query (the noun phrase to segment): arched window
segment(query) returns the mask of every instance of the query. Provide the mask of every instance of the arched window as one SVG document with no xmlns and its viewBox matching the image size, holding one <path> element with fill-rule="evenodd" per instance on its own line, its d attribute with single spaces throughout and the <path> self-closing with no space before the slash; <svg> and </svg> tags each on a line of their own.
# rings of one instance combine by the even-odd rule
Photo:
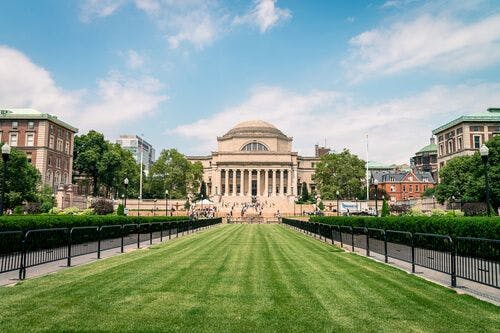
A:
<svg viewBox="0 0 500 333">
<path fill-rule="evenodd" d="M 268 148 L 264 145 L 262 143 L 256 142 L 252 142 L 247 144 L 240 150 L 245 151 L 268 151 Z"/>
</svg>

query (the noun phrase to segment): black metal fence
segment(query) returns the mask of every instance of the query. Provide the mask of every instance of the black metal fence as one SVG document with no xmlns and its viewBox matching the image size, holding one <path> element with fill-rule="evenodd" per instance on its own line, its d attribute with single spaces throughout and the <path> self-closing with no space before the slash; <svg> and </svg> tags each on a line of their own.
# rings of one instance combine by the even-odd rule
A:
<svg viewBox="0 0 500 333">
<path fill-rule="evenodd" d="M 215 219 L 204 219 L 187 221 L 161 222 L 137 224 L 95 226 L 67 228 L 58 228 L 30 230 L 26 232 L 18 231 L 12 231 L 0 232 L 0 273 L 19 270 L 19 278 L 23 280 L 26 276 L 26 268 L 59 260 L 67 259 L 67 266 L 71 266 L 72 258 L 83 255 L 95 253 L 99 259 L 102 251 L 118 248 L 124 253 L 124 246 L 136 244 L 138 249 L 144 241 L 153 244 L 153 240 L 163 241 L 183 233 L 189 233 L 213 225 L 221 223 L 221 218 Z"/>
<path fill-rule="evenodd" d="M 412 272 L 415 273 L 415 265 L 451 275 L 451 285 L 455 287 L 457 277 L 494 287 L 500 289 L 500 240 L 463 237 L 451 238 L 451 236 L 421 233 L 414 233 L 399 231 L 365 228 L 324 224 L 283 218 L 283 223 L 306 232 L 311 235 L 327 238 L 338 242 L 343 246 L 349 246 L 353 250 L 357 248 L 365 250 L 368 257 L 371 252 L 383 255 L 386 263 L 390 257 L 412 264 Z"/>
</svg>

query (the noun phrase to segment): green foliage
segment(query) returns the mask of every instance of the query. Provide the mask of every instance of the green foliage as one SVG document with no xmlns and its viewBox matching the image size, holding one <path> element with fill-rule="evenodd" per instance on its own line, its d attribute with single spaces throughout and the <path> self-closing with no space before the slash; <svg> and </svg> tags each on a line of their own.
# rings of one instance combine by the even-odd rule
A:
<svg viewBox="0 0 500 333">
<path fill-rule="evenodd" d="M 48 213 L 55 205 L 56 204 L 55 199 L 53 195 L 53 191 L 51 187 L 47 185 L 43 185 L 41 189 L 37 194 L 37 202 L 40 203 L 40 211 L 43 213 Z"/>
<path fill-rule="evenodd" d="M 195 198 L 196 201 L 200 200 L 204 200 L 204 199 L 208 198 L 206 191 L 206 184 L 203 180 L 201 183 L 199 194 L 198 192 Z"/>
<path fill-rule="evenodd" d="M 313 200 L 309 194 L 308 190 L 307 185 L 304 181 L 301 185 L 301 193 L 299 201 L 298 199 L 297 202 L 299 204 L 303 204 L 312 202 Z"/>
<path fill-rule="evenodd" d="M 467 202 L 485 202 L 485 188 L 484 165 L 478 152 L 473 155 L 471 156 L 459 156 L 452 159 L 441 169 L 439 174 L 441 182 L 436 186 L 435 195 L 437 200 L 442 203 L 454 196 L 456 201 Z M 489 165 L 488 170 L 490 182 L 490 202 L 495 211 L 500 205 L 500 136 L 495 136 L 485 144 L 489 147 Z"/>
<path fill-rule="evenodd" d="M 155 163 L 151 167 L 145 186 L 145 192 L 147 197 L 154 198 L 163 198 L 165 195 L 165 190 L 169 190 L 169 198 L 176 199 L 186 198 L 188 193 L 197 193 L 200 187 L 203 173 L 203 167 L 200 162 L 192 163 L 187 160 L 185 156 L 173 148 L 168 150 L 163 150 Z"/>
<path fill-rule="evenodd" d="M 310 218 L 311 221 L 325 223 L 335 225 L 344 225 L 356 227 L 378 228 L 388 230 L 396 230 L 403 231 L 449 235 L 453 237 L 461 236 L 468 237 L 478 237 L 494 239 L 500 239 L 500 217 L 493 218 L 483 217 L 458 217 L 444 215 L 446 216 L 419 216 L 379 217 L 381 218 L 359 216 L 359 217 L 324 217 L 315 216 Z"/>
<path fill-rule="evenodd" d="M 121 224 L 140 223 L 179 221 L 188 219 L 182 216 L 157 216 L 145 217 L 129 216 L 107 215 L 72 215 L 54 214 L 52 215 L 27 215 L 11 216 L 5 215 L 0 218 L 0 231 L 13 230 L 30 230 L 46 228 L 68 227 L 87 226 L 95 226 Z"/>
<path fill-rule="evenodd" d="M 365 178 L 365 162 L 349 152 L 349 150 L 345 149 L 340 153 L 333 153 L 322 156 L 320 162 L 317 163 L 313 179 L 316 183 L 319 192 L 324 200 L 331 200 L 336 199 L 336 192 L 339 191 L 341 198 L 352 199 L 357 198 L 363 187 L 363 181 Z"/>
<path fill-rule="evenodd" d="M 390 216 L 390 208 L 388 203 L 386 199 L 384 198 L 382 206 L 381 216 L 383 217 Z"/>
<path fill-rule="evenodd" d="M 318 204 L 318 208 L 321 210 L 324 210 L 325 208 L 325 206 L 323 202 L 321 200 Z"/>
<path fill-rule="evenodd" d="M 125 210 L 123 209 L 125 209 L 124 205 L 120 203 L 117 208 L 117 215 L 121 216 L 125 215 Z"/>
<path fill-rule="evenodd" d="M 85 176 L 92 180 L 93 188 L 93 196 L 102 195 L 107 196 L 111 193 L 125 193 L 125 186 L 123 182 L 125 178 L 129 178 L 129 183 L 127 197 L 136 195 L 139 182 L 140 167 L 136 162 L 132 154 L 118 145 L 109 142 L 105 140 L 102 134 L 92 130 L 86 134 L 75 137 L 74 152 L 74 172 L 80 176 Z"/>
<path fill-rule="evenodd" d="M 110 214 L 114 212 L 113 205 L 113 203 L 109 200 L 103 199 L 99 199 L 92 203 L 91 207 L 97 215 L 105 215 Z"/>
<path fill-rule="evenodd" d="M 435 195 L 436 189 L 435 187 L 431 187 L 433 188 L 429 188 L 425 189 L 423 193 L 422 192 L 422 197 L 433 197 Z"/>
<path fill-rule="evenodd" d="M 7 163 L 6 190 L 5 194 L 4 209 L 11 208 L 22 205 L 25 202 L 37 202 L 37 195 L 36 191 L 40 183 L 41 177 L 37 169 L 30 163 L 28 161 L 25 153 L 12 147 L 9 159 Z M 3 170 L 3 160 L 0 158 L 0 170 Z"/>
<path fill-rule="evenodd" d="M 482 202 L 478 202 L 480 203 L 465 203 L 462 205 L 462 209 L 465 215 L 468 216 L 481 216 L 487 215 L 487 210 L 486 203 Z"/>
</svg>

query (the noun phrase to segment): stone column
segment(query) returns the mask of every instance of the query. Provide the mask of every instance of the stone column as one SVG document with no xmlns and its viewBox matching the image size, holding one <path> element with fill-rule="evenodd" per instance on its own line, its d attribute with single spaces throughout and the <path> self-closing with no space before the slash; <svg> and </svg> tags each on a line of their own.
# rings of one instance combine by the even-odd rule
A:
<svg viewBox="0 0 500 333">
<path fill-rule="evenodd" d="M 279 192 L 280 196 L 283 196 L 284 194 L 284 169 L 281 169 L 280 172 L 280 183 Z"/>
<path fill-rule="evenodd" d="M 271 195 L 274 196 L 276 195 L 276 170 L 274 169 L 270 171 L 272 171 L 272 188 Z"/>
<path fill-rule="evenodd" d="M 269 180 L 268 182 L 269 175 L 269 171 L 267 168 L 264 172 L 265 178 L 265 191 L 264 196 L 267 197 L 269 196 Z"/>
<path fill-rule="evenodd" d="M 229 171 L 228 169 L 224 169 L 225 181 L 224 197 L 229 195 Z"/>
<path fill-rule="evenodd" d="M 298 174 L 297 176 L 298 170 L 293 168 L 292 167 L 293 181 L 293 195 L 296 196 L 297 196 L 298 192 L 298 183 L 297 185 L 298 179 Z"/>
<path fill-rule="evenodd" d="M 292 182 L 291 181 L 292 175 L 292 171 L 293 170 L 289 169 L 287 171 L 287 196 L 292 195 L 291 190 L 291 186 Z"/>
<path fill-rule="evenodd" d="M 233 179 L 232 188 L 232 196 L 235 196 L 236 194 L 236 169 L 232 169 L 232 181 Z"/>
<path fill-rule="evenodd" d="M 262 170 L 256 170 L 257 174 L 257 196 L 260 196 L 261 194 L 260 178 L 260 171 Z"/>
<path fill-rule="evenodd" d="M 248 169 L 248 188 L 247 195 L 250 197 L 252 194 L 252 169 Z"/>
</svg>

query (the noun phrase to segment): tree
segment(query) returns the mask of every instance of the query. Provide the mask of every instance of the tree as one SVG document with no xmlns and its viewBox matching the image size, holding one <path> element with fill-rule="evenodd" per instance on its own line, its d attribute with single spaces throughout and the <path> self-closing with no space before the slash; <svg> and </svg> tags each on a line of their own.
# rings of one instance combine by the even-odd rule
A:
<svg viewBox="0 0 500 333">
<path fill-rule="evenodd" d="M 429 198 L 429 197 L 433 197 L 435 195 L 435 191 L 436 191 L 435 187 L 430 187 L 426 189 L 425 189 L 423 193 L 422 192 L 422 197 Z"/>
<path fill-rule="evenodd" d="M 382 207 L 381 217 L 385 217 L 390 215 L 390 208 L 388 203 L 386 199 L 384 198 L 383 202 Z"/>
<path fill-rule="evenodd" d="M 12 148 L 7 166 L 6 185 L 4 208 L 13 208 L 20 205 L 24 202 L 38 202 L 37 190 L 40 184 L 41 176 L 38 170 L 28 161 L 25 153 L 19 150 Z M 3 170 L 3 159 L 0 163 L 1 170 Z"/>
<path fill-rule="evenodd" d="M 340 153 L 333 153 L 322 156 L 320 162 L 317 163 L 313 180 L 316 182 L 317 188 L 323 199 L 330 200 L 336 199 L 336 192 L 339 191 L 341 197 L 353 199 L 357 197 L 362 190 L 365 177 L 365 162 L 349 152 L 349 150 L 345 149 Z"/>
<path fill-rule="evenodd" d="M 439 171 L 440 183 L 436 186 L 435 195 L 440 204 L 453 197 L 458 201 L 465 202 L 485 202 L 485 187 L 484 166 L 478 151 L 473 156 L 459 156 L 452 159 Z M 500 136 L 495 136 L 486 143 L 489 149 L 489 156 L 488 169 L 490 189 L 490 202 L 495 211 L 500 207 Z"/>
<path fill-rule="evenodd" d="M 165 190 L 169 190 L 169 196 L 174 199 L 186 198 L 188 193 L 196 193 L 200 187 L 203 173 L 203 167 L 200 162 L 192 163 L 186 159 L 186 157 L 175 149 L 170 149 L 161 151 L 159 158 L 151 167 L 147 180 L 147 195 L 151 197 L 155 197 L 159 198 L 165 196 Z"/>
<path fill-rule="evenodd" d="M 203 180 L 201 183 L 199 194 L 198 192 L 196 199 L 199 200 L 203 200 L 207 198 L 206 188 L 206 184 Z"/>
<path fill-rule="evenodd" d="M 87 134 L 78 136 L 75 137 L 74 148 L 74 160 L 73 167 L 75 172 L 81 175 L 90 177 L 92 179 L 93 191 L 93 195 L 97 197 L 99 189 L 100 171 L 99 166 L 102 166 L 102 158 L 108 147 L 108 145 L 104 138 L 103 134 L 97 132 L 91 129 Z"/>
<path fill-rule="evenodd" d="M 308 190 L 307 185 L 304 181 L 301 186 L 301 195 L 300 202 L 305 203 L 309 202 L 311 198 L 310 197 Z"/>
</svg>

